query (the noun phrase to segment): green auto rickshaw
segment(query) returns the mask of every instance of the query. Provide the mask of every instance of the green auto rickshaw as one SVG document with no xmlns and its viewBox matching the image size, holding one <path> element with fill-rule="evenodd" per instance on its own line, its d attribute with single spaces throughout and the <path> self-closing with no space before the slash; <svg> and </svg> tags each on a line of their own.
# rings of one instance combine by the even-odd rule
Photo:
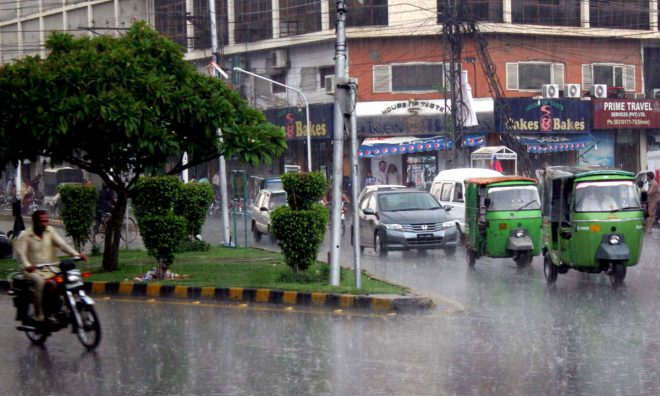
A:
<svg viewBox="0 0 660 396">
<path fill-rule="evenodd" d="M 541 204 L 536 179 L 517 176 L 502 176 L 498 177 L 470 178 L 466 180 L 466 226 L 467 230 L 466 253 L 469 267 L 473 267 L 478 257 L 485 256 L 496 258 L 513 258 L 518 267 L 522 268 L 530 264 L 533 258 L 541 253 L 542 243 L 542 227 Z"/>
<path fill-rule="evenodd" d="M 644 228 L 644 216 L 640 201 L 640 193 L 635 183 L 635 174 L 621 170 L 579 166 L 558 166 L 546 168 L 543 172 L 542 194 L 543 198 L 543 238 L 544 272 L 548 284 L 555 282 L 558 274 L 565 274 L 570 268 L 583 272 L 594 273 L 607 272 L 614 287 L 619 286 L 624 280 L 627 267 L 635 265 L 639 262 L 642 247 Z"/>
</svg>

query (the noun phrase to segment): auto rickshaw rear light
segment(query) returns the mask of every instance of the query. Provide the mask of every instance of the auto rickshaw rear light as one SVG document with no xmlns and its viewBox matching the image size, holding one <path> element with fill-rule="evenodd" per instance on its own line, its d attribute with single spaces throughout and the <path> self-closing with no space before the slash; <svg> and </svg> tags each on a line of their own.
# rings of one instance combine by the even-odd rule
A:
<svg viewBox="0 0 660 396">
<path fill-rule="evenodd" d="M 508 228 L 508 227 L 507 223 L 500 223 L 498 228 L 501 230 L 504 230 Z"/>
<path fill-rule="evenodd" d="M 60 275 L 56 276 L 55 279 L 56 283 L 61 284 L 65 283 L 64 282 L 64 277 Z"/>
<path fill-rule="evenodd" d="M 620 237 L 617 235 L 611 235 L 609 241 L 610 244 L 613 245 L 618 245 L 620 242 Z"/>
<path fill-rule="evenodd" d="M 90 277 L 91 273 L 89 272 L 82 272 L 81 274 L 82 278 L 85 278 L 86 279 Z"/>
<path fill-rule="evenodd" d="M 600 232 L 601 228 L 599 224 L 591 224 L 590 227 L 590 231 L 593 232 Z"/>
</svg>

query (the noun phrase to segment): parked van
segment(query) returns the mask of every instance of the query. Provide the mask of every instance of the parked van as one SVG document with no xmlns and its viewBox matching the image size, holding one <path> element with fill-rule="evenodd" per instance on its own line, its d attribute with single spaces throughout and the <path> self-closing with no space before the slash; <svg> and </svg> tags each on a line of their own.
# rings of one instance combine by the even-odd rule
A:
<svg viewBox="0 0 660 396">
<path fill-rule="evenodd" d="M 447 213 L 448 218 L 456 223 L 457 227 L 461 234 L 465 234 L 465 180 L 469 178 L 487 177 L 502 176 L 502 173 L 494 170 L 482 168 L 456 168 L 442 171 L 435 177 L 431 187 L 430 193 L 441 203 L 443 207 L 452 207 Z"/>
</svg>

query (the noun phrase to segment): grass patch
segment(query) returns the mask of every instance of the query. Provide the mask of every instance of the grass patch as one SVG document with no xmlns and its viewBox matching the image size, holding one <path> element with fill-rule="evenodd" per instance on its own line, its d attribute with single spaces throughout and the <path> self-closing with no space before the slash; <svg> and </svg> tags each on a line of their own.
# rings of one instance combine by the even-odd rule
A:
<svg viewBox="0 0 660 396">
<path fill-rule="evenodd" d="M 205 287 L 225 287 L 264 288 L 305 292 L 317 292 L 359 294 L 407 294 L 406 288 L 371 278 L 362 273 L 362 289 L 354 289 L 354 271 L 341 268 L 340 285 L 335 287 L 328 284 L 329 268 L 327 264 L 318 262 L 313 265 L 303 274 L 294 274 L 286 265 L 281 254 L 257 249 L 235 249 L 213 246 L 209 250 L 182 253 L 177 255 L 169 271 L 181 275 L 185 275 L 184 279 L 158 281 L 148 281 L 166 284 Z M 156 266 L 156 261 L 141 250 L 120 250 L 117 272 L 105 272 L 101 266 L 102 256 L 90 257 L 89 263 L 80 262 L 79 267 L 92 273 L 90 281 L 134 281 L 135 277 L 142 275 Z M 10 273 L 18 270 L 20 264 L 12 259 L 0 260 L 0 274 L 5 280 Z"/>
</svg>

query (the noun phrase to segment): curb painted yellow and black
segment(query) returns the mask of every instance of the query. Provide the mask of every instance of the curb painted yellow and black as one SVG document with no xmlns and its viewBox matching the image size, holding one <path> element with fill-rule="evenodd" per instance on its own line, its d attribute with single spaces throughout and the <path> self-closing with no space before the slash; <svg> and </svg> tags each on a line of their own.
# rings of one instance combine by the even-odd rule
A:
<svg viewBox="0 0 660 396">
<path fill-rule="evenodd" d="M 285 291 L 261 288 L 240 288 L 234 287 L 226 288 L 164 285 L 153 283 L 119 282 L 103 282 L 95 281 L 85 283 L 86 290 L 91 294 L 163 298 L 204 299 L 225 302 L 258 303 L 271 304 L 318 306 L 342 309 L 367 309 L 383 312 L 407 312 L 432 308 L 433 304 L 431 298 L 412 296 L 403 296 L 389 297 L 310 292 Z"/>
<path fill-rule="evenodd" d="M 227 288 L 163 285 L 154 283 L 132 282 L 111 282 L 95 281 L 85 283 L 85 290 L 92 295 L 102 295 L 132 297 L 172 298 L 203 300 L 223 302 L 254 303 L 312 306 L 340 309 L 365 309 L 380 312 L 411 312 L 429 309 L 435 306 L 430 298 L 415 296 L 372 296 L 310 292 L 283 291 L 279 290 L 256 288 Z M 9 291 L 9 281 L 0 279 L 0 290 Z"/>
</svg>

